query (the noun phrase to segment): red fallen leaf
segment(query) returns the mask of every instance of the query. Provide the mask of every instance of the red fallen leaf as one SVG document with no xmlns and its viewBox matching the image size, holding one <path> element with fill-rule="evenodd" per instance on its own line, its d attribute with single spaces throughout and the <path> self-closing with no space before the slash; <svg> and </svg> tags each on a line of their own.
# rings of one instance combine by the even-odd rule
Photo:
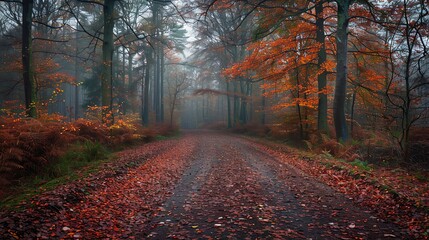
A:
<svg viewBox="0 0 429 240">
<path fill-rule="evenodd" d="M 187 156 L 179 149 L 175 149 L 168 153 L 162 153 L 162 156 L 149 159 L 146 164 L 150 165 L 151 172 L 143 170 L 150 167 L 138 167 L 135 171 L 131 170 L 122 178 L 111 177 L 98 184 L 88 196 L 79 204 L 75 205 L 71 204 L 66 207 L 76 209 L 75 219 L 72 224 L 68 224 L 70 217 L 66 218 L 65 222 L 58 223 L 59 226 L 69 225 L 73 230 L 77 229 L 85 229 L 84 235 L 90 238 L 112 238 L 120 236 L 115 229 L 124 229 L 124 226 L 129 226 L 133 224 L 140 227 L 144 222 L 156 215 L 156 207 L 165 200 L 171 189 L 180 177 L 181 170 L 184 160 L 174 158 L 175 155 Z M 212 183 L 218 183 L 211 187 L 212 194 L 208 197 L 217 200 L 212 202 L 217 205 L 227 205 L 233 208 L 235 202 L 241 202 L 245 196 L 247 202 L 257 206 L 262 199 L 263 203 L 268 198 L 258 198 L 262 190 L 254 187 L 247 182 L 254 181 L 256 177 L 249 169 L 245 168 L 237 172 L 235 168 L 224 166 L 223 170 L 233 177 L 242 174 L 250 177 L 243 178 L 237 185 L 240 189 L 240 193 L 229 199 L 222 199 L 223 196 L 219 195 L 223 188 L 215 179 L 211 179 Z M 255 220 L 260 216 L 269 220 L 270 213 L 261 213 L 251 207 L 246 207 L 243 213 L 252 211 Z M 230 220 L 228 215 L 235 214 L 227 209 L 223 209 L 222 215 L 226 218 L 221 223 L 225 223 Z M 263 232 L 252 227 L 248 224 L 242 223 L 244 225 L 242 229 L 246 229 L 255 233 L 262 234 Z M 142 214 L 138 207 L 144 204 L 149 209 Z M 210 208 L 212 206 L 206 204 L 204 208 L 196 208 L 194 204 L 190 204 L 193 210 L 198 209 Z M 225 228 L 218 231 L 233 232 L 228 229 L 232 226 L 227 224 Z M 294 233 L 285 231 L 279 238 L 285 238 L 288 234 L 291 235 Z M 338 178 L 343 178 L 347 180 L 347 175 L 338 173 Z M 351 191 L 352 187 L 344 187 L 342 191 Z M 187 232 L 181 232 L 181 237 L 186 236 Z M 43 207 L 36 210 L 41 212 L 45 210 Z M 384 199 L 380 197 L 378 201 L 383 203 Z M 196 215 L 188 213 L 188 218 Z M 305 202 L 306 206 L 311 206 L 311 203 Z M 168 171 L 172 171 L 172 174 L 164 174 Z M 125 209 L 133 209 L 129 213 Z M 136 223 L 135 219 L 139 219 L 140 223 Z M 368 190 L 368 195 L 373 194 Z M 45 203 L 40 206 L 48 206 Z M 42 200 L 49 202 L 49 199 Z M 100 220 L 104 221 L 99 225 Z M 285 162 L 289 159 L 285 157 Z M 52 201 L 56 200 L 53 196 Z M 50 221 L 54 222 L 53 217 Z M 106 171 L 108 174 L 112 171 Z M 246 189 L 252 191 L 243 191 Z M 143 194 L 138 193 L 140 190 Z M 197 198 L 198 194 L 193 197 Z M 54 227 L 51 231 L 55 231 Z M 218 213 L 213 211 L 214 214 Z"/>
</svg>

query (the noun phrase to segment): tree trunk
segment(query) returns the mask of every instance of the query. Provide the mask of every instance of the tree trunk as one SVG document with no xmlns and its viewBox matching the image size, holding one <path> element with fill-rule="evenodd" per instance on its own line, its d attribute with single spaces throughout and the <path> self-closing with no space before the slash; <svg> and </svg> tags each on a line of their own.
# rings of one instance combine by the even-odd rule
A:
<svg viewBox="0 0 429 240">
<path fill-rule="evenodd" d="M 161 123 L 163 120 L 163 105 L 162 101 L 163 93 L 163 79 L 162 69 L 163 71 L 162 63 L 163 53 L 161 38 L 161 31 L 162 25 L 161 27 L 162 11 L 162 4 L 155 1 L 154 0 L 152 8 L 152 22 L 154 26 L 153 33 L 154 38 L 152 38 L 156 41 L 154 44 L 154 48 L 155 52 L 154 53 L 155 59 L 154 64 L 155 62 L 154 71 L 154 106 L 156 121 L 157 123 Z"/>
<path fill-rule="evenodd" d="M 102 49 L 103 53 L 102 64 L 101 85 L 102 99 L 102 119 L 103 123 L 107 123 L 108 125 L 113 124 L 114 120 L 113 115 L 113 99 L 112 95 L 113 91 L 112 84 L 113 79 L 112 74 L 112 70 L 113 46 L 113 39 L 114 17 L 113 15 L 114 11 L 114 6 L 115 0 L 105 0 L 103 7 L 104 22 L 103 41 L 103 45 Z"/>
<path fill-rule="evenodd" d="M 155 92 L 154 100 L 154 104 L 156 121 L 158 123 L 162 122 L 161 121 L 160 104 L 161 86 L 160 70 L 161 68 L 160 57 L 159 44 L 157 41 L 155 49 L 155 63 L 154 72 L 155 82 L 154 86 L 155 86 L 154 92 Z"/>
<path fill-rule="evenodd" d="M 33 4 L 33 0 L 23 0 L 22 5 L 22 41 L 22 55 L 23 73 L 24 87 L 25 97 L 26 115 L 29 117 L 36 118 L 37 116 L 36 103 L 37 105 L 37 86 L 36 81 L 34 75 L 33 56 L 32 49 L 32 18 Z"/>
<path fill-rule="evenodd" d="M 345 113 L 346 88 L 347 86 L 347 63 L 348 41 L 348 32 L 347 34 L 348 27 L 349 15 L 348 13 L 350 2 L 349 0 L 337 0 L 338 9 L 337 16 L 338 20 L 336 42 L 337 50 L 336 81 L 335 85 L 334 102 L 333 110 L 334 112 L 334 122 L 337 140 L 342 142 L 347 141 L 349 137 Z"/>
<path fill-rule="evenodd" d="M 402 137 L 400 142 L 403 153 L 403 160 L 408 161 L 410 156 L 409 147 L 409 134 L 412 123 L 411 118 L 411 97 L 410 95 L 412 90 L 410 85 L 411 83 L 411 68 L 413 52 L 415 41 L 414 39 L 418 36 L 412 36 L 409 24 L 407 2 L 404 0 L 404 18 L 407 24 L 405 29 L 406 39 L 407 53 L 407 57 L 405 63 L 405 74 L 404 78 L 405 84 L 405 97 L 403 100 L 403 110 L 402 125 L 401 123 L 402 129 Z"/>
<path fill-rule="evenodd" d="M 80 73 L 81 70 L 79 66 L 79 61 L 77 57 L 79 53 L 79 40 L 78 42 L 79 37 L 80 25 L 77 21 L 76 23 L 76 27 L 75 38 L 75 56 L 76 54 L 75 63 L 75 101 L 74 103 L 75 109 L 74 116 L 76 121 L 79 117 L 80 111 L 80 100 L 79 102 L 80 94 L 80 87 L 79 80 L 81 76 Z M 78 6 L 77 8 L 76 17 L 79 18 L 80 11 L 80 7 Z"/>
<path fill-rule="evenodd" d="M 238 96 L 238 85 L 237 81 L 234 81 L 233 84 L 234 97 L 233 98 L 233 115 L 234 113 L 233 122 L 233 126 L 236 127 L 236 126 L 239 121 L 239 109 L 240 105 L 239 104 L 239 100 L 240 100 Z"/>
<path fill-rule="evenodd" d="M 173 116 L 176 103 L 177 99 L 178 92 L 177 88 L 176 88 L 173 98 L 173 100 L 170 111 L 170 127 L 173 127 Z"/>
<path fill-rule="evenodd" d="M 160 122 L 164 122 L 164 79 L 165 63 L 164 48 L 161 44 L 160 50 L 161 64 L 160 71 L 161 69 L 160 76 Z"/>
<path fill-rule="evenodd" d="M 242 124 L 246 124 L 247 122 L 247 99 L 249 87 L 247 82 L 245 81 L 240 81 L 241 94 L 244 95 L 244 94 L 246 95 L 241 98 L 240 117 L 240 123 Z"/>
<path fill-rule="evenodd" d="M 299 119 L 299 123 L 300 135 L 301 139 L 304 139 L 304 130 L 302 113 L 300 104 L 298 101 L 296 104 L 298 117 Z M 299 72 L 299 68 L 296 68 L 295 71 L 296 82 L 297 86 L 299 86 L 296 91 L 296 98 L 299 99 L 300 97 L 300 91 L 299 87 L 301 86 Z M 295 65 L 297 65 L 297 60 L 295 57 Z"/>
<path fill-rule="evenodd" d="M 146 55 L 146 66 L 144 80 L 144 84 L 143 103 L 143 110 L 142 117 L 144 127 L 149 125 L 149 109 L 150 105 L 149 104 L 149 85 L 150 81 L 151 65 L 151 60 L 152 62 L 151 55 L 151 51 L 149 46 L 145 51 Z"/>
<path fill-rule="evenodd" d="M 121 78 L 122 76 L 123 89 L 125 96 L 121 96 L 122 102 L 120 103 L 122 107 L 122 114 L 125 115 L 127 114 L 128 102 L 127 100 L 129 99 L 130 95 L 128 91 L 128 84 L 126 80 L 126 58 L 125 47 L 123 47 L 122 56 L 122 73 Z"/>
<path fill-rule="evenodd" d="M 227 98 L 227 129 L 232 128 L 231 115 L 231 107 L 230 94 L 229 96 L 230 92 L 230 84 L 227 80 L 226 84 Z"/>
<path fill-rule="evenodd" d="M 248 96 L 250 96 L 251 97 L 249 105 L 249 109 L 248 122 L 253 122 L 254 106 L 254 100 L 253 95 L 254 93 L 253 88 L 253 84 L 249 84 L 249 92 Z"/>
<path fill-rule="evenodd" d="M 133 78 L 133 61 L 134 53 L 131 52 L 131 48 L 130 48 L 128 56 L 128 91 L 130 96 L 133 97 L 130 106 L 133 113 L 137 112 L 136 111 L 136 108 L 134 104 L 134 103 L 136 99 L 134 98 L 136 94 L 136 88 L 134 87 Z"/>
<path fill-rule="evenodd" d="M 318 92 L 319 90 L 318 97 L 318 132 L 326 134 L 330 131 L 328 129 L 327 114 L 328 107 L 327 104 L 328 102 L 326 90 L 327 78 L 327 74 L 325 70 L 318 75 Z M 316 40 L 320 45 L 318 56 L 318 69 L 322 69 L 323 65 L 326 61 L 327 57 L 325 43 L 324 23 L 323 10 L 323 1 L 319 1 L 315 7 L 316 13 Z"/>
<path fill-rule="evenodd" d="M 355 110 L 356 96 L 356 88 L 353 92 L 352 97 L 351 107 L 350 114 L 350 133 L 353 138 L 354 122 L 354 114 Z"/>
</svg>

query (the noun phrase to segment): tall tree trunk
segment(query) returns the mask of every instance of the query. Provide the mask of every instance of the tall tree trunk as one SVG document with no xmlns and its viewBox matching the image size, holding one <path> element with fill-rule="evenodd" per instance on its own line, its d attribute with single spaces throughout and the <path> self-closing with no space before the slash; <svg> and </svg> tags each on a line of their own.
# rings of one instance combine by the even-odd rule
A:
<svg viewBox="0 0 429 240">
<path fill-rule="evenodd" d="M 253 88 L 253 84 L 249 84 L 249 92 L 248 96 L 252 97 L 251 98 L 250 100 L 251 100 L 249 104 L 249 111 L 248 122 L 253 122 L 254 106 L 254 100 L 253 95 L 254 93 Z"/>
<path fill-rule="evenodd" d="M 164 79 L 165 63 L 164 48 L 162 44 L 160 47 L 161 66 L 160 69 L 161 73 L 160 71 L 160 122 L 164 122 Z"/>
<path fill-rule="evenodd" d="M 176 104 L 178 92 L 177 88 L 174 94 L 173 99 L 173 100 L 170 111 L 170 127 L 173 127 L 173 119 L 174 119 L 173 117 L 174 111 Z"/>
<path fill-rule="evenodd" d="M 233 126 L 236 127 L 236 126 L 239 121 L 239 109 L 240 105 L 239 104 L 239 100 L 240 100 L 238 96 L 238 85 L 237 81 L 234 81 L 233 84 L 234 97 L 233 98 L 233 116 L 234 114 L 233 121 Z"/>
<path fill-rule="evenodd" d="M 37 87 L 36 80 L 34 76 L 33 56 L 32 49 L 32 18 L 33 4 L 33 0 L 23 0 L 22 5 L 22 55 L 23 73 L 24 87 L 25 97 L 26 115 L 29 117 L 36 118 L 37 116 L 36 103 L 37 105 Z"/>
<path fill-rule="evenodd" d="M 247 122 L 247 99 L 249 87 L 247 82 L 242 80 L 240 82 L 241 94 L 244 95 L 246 95 L 241 98 L 240 117 L 240 123 L 242 124 L 246 124 Z"/>
<path fill-rule="evenodd" d="M 79 102 L 80 94 L 80 83 L 79 85 L 80 72 L 78 68 L 78 64 L 76 59 L 76 67 L 75 65 L 76 70 L 75 75 L 76 79 L 75 92 L 75 99 L 74 97 L 75 103 L 74 101 L 75 108 L 74 115 L 76 121 L 79 117 L 80 113 L 80 100 Z"/>
<path fill-rule="evenodd" d="M 155 92 L 154 100 L 154 104 L 155 112 L 156 122 L 159 123 L 161 122 L 160 107 L 160 103 L 161 85 L 160 72 L 161 67 L 160 58 L 159 44 L 157 41 L 155 49 L 155 63 L 154 72 L 155 82 L 154 86 L 155 86 L 154 92 Z"/>
<path fill-rule="evenodd" d="M 131 47 L 128 56 L 128 89 L 129 95 L 133 97 L 132 101 L 132 105 L 130 106 L 133 113 L 137 112 L 136 111 L 136 107 L 134 103 L 136 99 L 134 99 L 134 98 L 136 94 L 136 88 L 133 86 L 135 86 L 133 82 L 133 61 L 134 53 L 131 52 Z"/>
<path fill-rule="evenodd" d="M 319 90 L 318 97 L 318 131 L 326 134 L 329 132 L 327 118 L 328 102 L 326 90 L 327 80 L 327 74 L 325 70 L 318 75 L 318 92 Z M 324 7 L 322 6 L 324 1 L 320 0 L 317 4 L 315 8 L 316 12 L 316 40 L 320 45 L 318 53 L 318 62 L 317 64 L 319 69 L 322 69 L 323 65 L 326 61 L 327 57 L 325 43 L 324 20 L 323 11 Z"/>
<path fill-rule="evenodd" d="M 114 11 L 114 6 L 115 0 L 105 0 L 103 7 L 104 23 L 102 55 L 103 55 L 102 62 L 101 86 L 102 98 L 102 122 L 109 124 L 113 124 L 114 120 L 113 115 L 113 89 L 112 85 L 113 79 L 112 73 L 113 69 L 112 68 L 113 53 L 114 49 L 113 44 L 113 39 L 114 17 L 113 15 Z"/>
<path fill-rule="evenodd" d="M 163 76 L 162 71 L 163 69 L 162 64 L 163 52 L 161 38 L 162 32 L 161 27 L 162 11 L 163 7 L 161 2 L 153 1 L 152 12 L 153 14 L 152 19 L 154 27 L 155 51 L 154 55 L 155 55 L 154 80 L 154 107 L 156 119 L 157 124 L 163 122 L 163 105 L 162 101 L 163 93 Z"/>
<path fill-rule="evenodd" d="M 231 115 L 231 108 L 230 91 L 230 85 L 229 81 L 226 82 L 227 100 L 227 128 L 232 128 Z"/>
<path fill-rule="evenodd" d="M 80 25 L 76 20 L 76 25 L 75 40 L 75 56 L 76 54 L 75 63 L 75 99 L 74 105 L 75 109 L 74 116 L 76 121 L 79 117 L 80 111 L 80 86 L 79 81 L 81 76 L 80 73 L 81 70 L 79 66 L 79 61 L 77 57 L 79 53 L 79 40 L 78 42 L 79 37 Z M 76 18 L 79 18 L 80 12 L 80 8 L 78 5 L 76 14 Z"/>
<path fill-rule="evenodd" d="M 334 98 L 334 104 L 333 108 L 334 112 L 334 122 L 336 134 L 336 138 L 340 141 L 347 141 L 349 137 L 345 113 L 346 90 L 347 84 L 347 64 L 348 42 L 348 32 L 349 12 L 350 0 L 337 0 L 338 9 L 337 14 L 338 21 L 337 26 L 337 34 L 336 39 L 337 53 L 336 78 Z"/>
<path fill-rule="evenodd" d="M 410 152 L 409 135 L 412 123 L 411 116 L 411 95 L 410 97 L 411 91 L 411 70 L 413 51 L 416 41 L 417 36 L 411 36 L 412 30 L 410 29 L 410 25 L 408 12 L 407 1 L 405 0 L 403 1 L 404 11 L 404 19 L 406 23 L 405 33 L 406 35 L 407 57 L 405 63 L 405 74 L 404 78 L 405 84 L 405 96 L 403 100 L 403 105 L 402 110 L 403 114 L 401 128 L 402 126 L 402 135 L 400 140 L 400 144 L 402 149 L 403 155 L 403 160 L 408 161 L 410 156 Z"/>
<path fill-rule="evenodd" d="M 122 56 L 122 80 L 123 88 L 125 96 L 122 96 L 121 98 L 123 102 L 121 103 L 122 109 L 122 114 L 126 114 L 128 109 L 127 108 L 129 103 L 128 103 L 130 95 L 128 91 L 128 84 L 126 81 L 126 58 L 125 47 L 123 47 Z"/>
<path fill-rule="evenodd" d="M 143 103 L 142 119 L 144 127 L 149 125 L 149 106 L 150 108 L 149 101 L 149 88 L 152 59 L 151 58 L 151 51 L 150 47 L 148 47 L 145 52 L 146 58 L 146 66 L 144 80 Z"/>
<path fill-rule="evenodd" d="M 304 139 L 304 129 L 302 113 L 300 104 L 298 101 L 296 104 L 298 117 L 299 119 L 299 123 L 300 135 L 301 139 Z M 296 82 L 296 83 L 298 87 L 296 91 L 296 98 L 300 99 L 300 89 L 299 89 L 301 86 L 299 72 L 299 68 L 296 68 L 295 72 Z M 297 65 L 297 60 L 295 57 L 295 65 Z"/>
<path fill-rule="evenodd" d="M 354 124 L 354 115 L 355 111 L 356 95 L 356 88 L 353 92 L 352 97 L 350 117 L 350 133 L 353 138 Z"/>
</svg>

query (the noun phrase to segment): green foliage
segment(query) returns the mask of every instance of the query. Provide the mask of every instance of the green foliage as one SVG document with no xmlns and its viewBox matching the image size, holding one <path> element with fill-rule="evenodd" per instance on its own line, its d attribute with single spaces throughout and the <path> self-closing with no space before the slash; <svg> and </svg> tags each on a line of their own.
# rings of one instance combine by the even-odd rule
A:
<svg viewBox="0 0 429 240">
<path fill-rule="evenodd" d="M 83 154 L 79 157 L 83 157 L 81 159 L 88 162 L 91 161 L 95 160 L 102 159 L 106 158 L 108 156 L 108 152 L 106 148 L 98 142 L 86 141 L 82 144 L 83 150 Z"/>
<path fill-rule="evenodd" d="M 48 167 L 45 174 L 52 177 L 59 177 L 70 174 L 76 170 L 81 168 L 85 166 L 90 162 L 106 159 L 109 155 L 109 153 L 103 145 L 98 142 L 94 142 L 87 140 L 85 142 L 73 144 L 65 154 L 63 155 L 56 161 Z"/>
<path fill-rule="evenodd" d="M 89 166 L 96 166 L 100 160 L 106 159 L 109 155 L 108 149 L 117 150 L 127 146 L 154 140 L 156 135 L 171 136 L 177 130 L 166 125 L 161 125 L 149 128 L 144 128 L 138 124 L 139 120 L 132 118 L 117 119 L 116 123 L 109 127 L 96 120 L 92 121 L 82 119 L 72 122 L 65 122 L 60 118 L 48 115 L 37 119 L 26 119 L 10 117 L 0 117 L 0 198 L 6 197 L 13 193 L 23 192 L 26 187 L 36 191 L 42 185 L 48 188 L 64 182 L 73 180 L 76 173 Z M 161 140 L 165 138 L 157 137 Z"/>
<path fill-rule="evenodd" d="M 62 156 L 57 159 L 40 173 L 32 177 L 24 179 L 21 185 L 15 187 L 14 192 L 5 198 L 1 199 L 0 203 L 0 207 L 13 207 L 17 205 L 21 202 L 30 198 L 35 195 L 45 191 L 53 189 L 58 186 L 77 179 L 97 170 L 101 162 L 111 159 L 111 154 L 101 143 L 87 141 L 71 145 L 68 151 Z"/>
<path fill-rule="evenodd" d="M 367 162 L 359 160 L 360 159 L 355 159 L 354 161 L 350 163 L 353 166 L 355 166 L 362 170 L 367 171 L 371 171 L 372 169 Z"/>
<path fill-rule="evenodd" d="M 157 135 L 155 138 L 157 141 L 169 139 L 167 138 L 169 137 L 161 135 Z"/>
<path fill-rule="evenodd" d="M 419 181 L 425 182 L 429 182 L 429 174 L 421 171 L 417 171 L 414 175 Z"/>
</svg>

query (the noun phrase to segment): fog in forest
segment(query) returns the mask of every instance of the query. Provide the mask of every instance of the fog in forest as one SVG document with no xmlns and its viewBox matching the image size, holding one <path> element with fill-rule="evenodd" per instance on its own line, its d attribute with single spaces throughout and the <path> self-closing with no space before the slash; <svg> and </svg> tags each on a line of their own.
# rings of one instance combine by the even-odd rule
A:
<svg viewBox="0 0 429 240">
<path fill-rule="evenodd" d="M 426 0 L 62 0 L 0 0 L 0 239 L 429 239 L 429 4 Z"/>
<path fill-rule="evenodd" d="M 226 129 L 315 141 L 326 136 L 342 142 L 377 135 L 386 135 L 386 141 L 399 151 L 404 158 L 409 158 L 412 132 L 427 127 L 428 87 L 428 6 L 418 1 L 370 1 L 366 2 L 342 1 L 218 1 L 214 0 L 176 1 L 128 1 L 116 0 L 94 1 L 49 0 L 14 1 L 2 0 L 0 4 L 0 97 L 1 115 L 13 118 L 55 119 L 68 122 L 84 119 L 95 121 L 111 126 L 120 121 L 144 126 L 167 125 L 174 128 L 190 129 L 201 128 Z"/>
</svg>

